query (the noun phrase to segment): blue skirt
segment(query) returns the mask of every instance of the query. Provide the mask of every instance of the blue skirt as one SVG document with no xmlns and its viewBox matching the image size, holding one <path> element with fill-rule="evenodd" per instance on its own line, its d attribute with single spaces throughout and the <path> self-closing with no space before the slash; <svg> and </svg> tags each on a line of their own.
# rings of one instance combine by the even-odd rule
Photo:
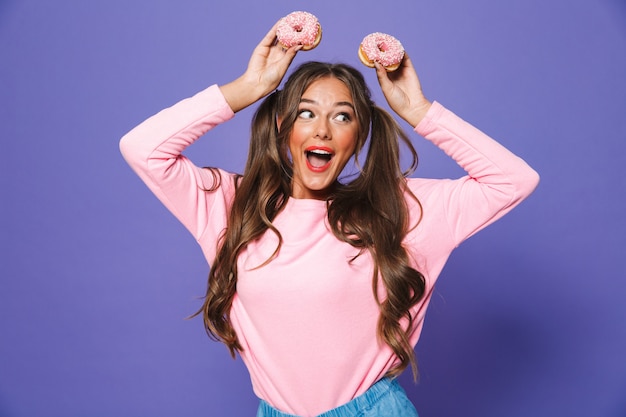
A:
<svg viewBox="0 0 626 417">
<path fill-rule="evenodd" d="M 366 392 L 343 405 L 323 413 L 316 417 L 418 417 L 417 411 L 408 398 L 404 390 L 395 379 L 383 378 L 370 387 Z M 294 415 L 282 412 L 273 407 L 263 400 L 261 400 L 256 417 L 299 417 Z"/>
</svg>

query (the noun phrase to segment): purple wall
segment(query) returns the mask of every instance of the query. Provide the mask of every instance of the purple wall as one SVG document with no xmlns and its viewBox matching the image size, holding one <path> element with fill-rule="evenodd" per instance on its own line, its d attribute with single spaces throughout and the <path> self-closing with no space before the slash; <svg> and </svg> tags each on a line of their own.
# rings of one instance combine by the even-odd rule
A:
<svg viewBox="0 0 626 417">
<path fill-rule="evenodd" d="M 405 374 L 402 380 L 422 417 L 453 416 L 626 416 L 626 282 L 626 174 L 626 6 L 623 0 L 480 0 L 394 1 L 368 6 L 361 0 L 304 3 L 285 0 L 257 1 L 155 1 L 0 1 L 0 138 L 5 153 L 1 166 L 0 416 L 252 416 L 257 406 L 242 361 L 231 361 L 224 346 L 207 340 L 199 319 L 183 320 L 198 307 L 208 268 L 192 238 L 158 202 L 125 164 L 118 152 L 118 138 L 147 116 L 213 83 L 223 83 L 242 73 L 252 49 L 277 18 L 295 9 L 308 9 L 321 19 L 325 37 L 319 48 L 299 55 L 296 62 L 312 59 L 345 61 L 363 69 L 380 100 L 373 72 L 359 65 L 355 51 L 363 35 L 375 31 L 391 32 L 402 40 L 418 68 L 427 96 L 438 100 L 518 153 L 540 172 L 543 181 L 537 191 L 514 212 L 464 244 L 453 255 L 440 280 L 418 349 L 422 378 L 416 387 Z M 202 165 L 215 164 L 238 171 L 244 162 L 250 109 L 190 149 L 189 156 Z M 415 137 L 421 159 L 420 176 L 459 176 L 459 169 L 432 146 Z"/>
</svg>

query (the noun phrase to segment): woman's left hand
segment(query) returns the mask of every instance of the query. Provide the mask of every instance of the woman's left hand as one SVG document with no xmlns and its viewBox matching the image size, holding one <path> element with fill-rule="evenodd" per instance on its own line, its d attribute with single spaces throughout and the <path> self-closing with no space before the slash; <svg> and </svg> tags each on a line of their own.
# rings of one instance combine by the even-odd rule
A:
<svg viewBox="0 0 626 417">
<path fill-rule="evenodd" d="M 410 59 L 406 53 L 403 60 L 398 70 L 388 73 L 380 63 L 375 62 L 376 74 L 383 93 L 390 107 L 402 118 L 414 127 L 418 125 L 430 108 L 431 102 L 426 99 L 423 93 L 419 79 Z"/>
</svg>

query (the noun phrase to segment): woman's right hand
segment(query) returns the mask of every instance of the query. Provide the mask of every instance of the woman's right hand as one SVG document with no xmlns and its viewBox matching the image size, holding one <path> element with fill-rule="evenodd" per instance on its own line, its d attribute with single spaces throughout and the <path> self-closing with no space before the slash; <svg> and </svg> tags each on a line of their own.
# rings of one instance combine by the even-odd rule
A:
<svg viewBox="0 0 626 417">
<path fill-rule="evenodd" d="M 277 22 L 254 49 L 246 70 L 242 76 L 231 82 L 219 87 L 232 110 L 236 112 L 254 103 L 276 89 L 282 80 L 295 56 L 302 46 L 297 45 L 285 50 L 276 41 L 276 34 Z"/>
</svg>

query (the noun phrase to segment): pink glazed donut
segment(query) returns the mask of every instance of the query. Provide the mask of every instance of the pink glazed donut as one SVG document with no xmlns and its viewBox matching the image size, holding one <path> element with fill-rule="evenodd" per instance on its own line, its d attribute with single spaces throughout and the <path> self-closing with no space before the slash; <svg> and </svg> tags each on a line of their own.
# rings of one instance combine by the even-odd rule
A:
<svg viewBox="0 0 626 417">
<path fill-rule="evenodd" d="M 295 11 L 280 19 L 277 28 L 276 33 L 279 44 L 286 49 L 295 45 L 303 45 L 302 50 L 309 50 L 314 48 L 320 43 L 322 34 L 321 26 L 318 21 L 317 17 L 310 13 L 302 11 Z"/>
<path fill-rule="evenodd" d="M 399 67 L 404 57 L 404 49 L 400 41 L 390 35 L 378 32 L 376 32 L 366 36 L 360 45 L 358 53 L 359 59 L 367 66 L 374 67 L 374 62 L 379 62 L 388 72 L 395 71 Z"/>
</svg>

